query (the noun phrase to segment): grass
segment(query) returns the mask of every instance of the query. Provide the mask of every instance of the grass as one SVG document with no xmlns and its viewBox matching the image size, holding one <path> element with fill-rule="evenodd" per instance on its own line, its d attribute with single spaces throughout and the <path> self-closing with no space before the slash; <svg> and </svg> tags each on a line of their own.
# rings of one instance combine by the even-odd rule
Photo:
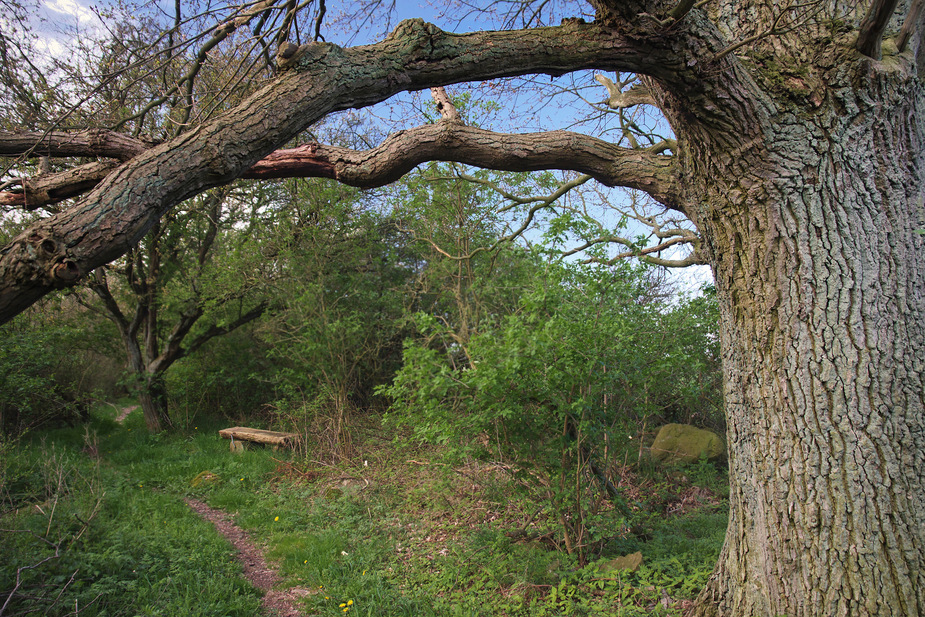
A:
<svg viewBox="0 0 925 617">
<path fill-rule="evenodd" d="M 397 446 L 380 438 L 374 426 L 362 427 L 355 459 L 332 467 L 259 448 L 233 456 L 217 434 L 218 425 L 201 419 L 182 433 L 152 436 L 145 431 L 140 412 L 133 412 L 122 426 L 113 422 L 114 409 L 100 407 L 89 426 L 46 432 L 0 448 L 0 539 L 6 559 L 0 569 L 0 606 L 10 598 L 5 615 L 178 615 L 229 616 L 258 614 L 261 594 L 245 580 L 227 542 L 182 502 L 189 495 L 236 515 L 236 522 L 265 544 L 268 557 L 278 564 L 285 586 L 306 588 L 306 614 L 395 616 L 675 615 L 682 601 L 694 596 L 708 576 L 721 545 L 727 519 L 723 503 L 669 512 L 685 496 L 722 487 L 722 474 L 704 464 L 665 476 L 651 470 L 632 479 L 643 535 L 615 531 L 601 540 L 600 559 L 583 567 L 542 540 L 514 541 L 514 530 L 542 527 L 543 517 L 529 497 L 515 490 L 507 474 L 497 465 L 474 462 L 459 468 L 441 464 L 426 450 Z M 636 573 L 614 572 L 602 567 L 611 557 L 642 550 L 646 563 Z"/>
</svg>

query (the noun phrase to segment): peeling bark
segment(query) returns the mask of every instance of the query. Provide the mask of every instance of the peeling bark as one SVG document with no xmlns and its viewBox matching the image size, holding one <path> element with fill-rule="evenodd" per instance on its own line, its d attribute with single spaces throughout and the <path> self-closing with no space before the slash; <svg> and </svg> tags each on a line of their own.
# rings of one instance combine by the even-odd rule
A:
<svg viewBox="0 0 925 617">
<path fill-rule="evenodd" d="M 469 127 L 456 122 L 443 121 L 394 134 L 378 147 L 366 151 L 316 144 L 276 151 L 256 163 L 239 176 L 246 179 L 265 179 L 303 177 L 332 178 L 349 185 L 365 188 L 380 187 L 396 181 L 420 163 L 435 160 L 451 161 L 509 171 L 530 171 L 552 169 L 570 170 L 588 174 L 607 186 L 624 186 L 646 191 L 663 204 L 678 210 L 681 197 L 675 179 L 673 159 L 654 150 L 622 148 L 600 139 L 566 131 L 530 134 L 505 134 Z M 0 203 L 22 204 L 31 209 L 57 202 L 94 187 L 114 169 L 114 164 L 94 163 L 66 172 L 29 179 L 24 193 L 9 194 L 0 192 Z"/>
<path fill-rule="evenodd" d="M 21 180 L 21 189 L 0 192 L 0 205 L 13 206 L 20 206 L 30 211 L 58 203 L 67 199 L 75 197 L 90 191 L 118 166 L 118 162 L 95 162 L 72 168 L 62 172 L 39 175 Z"/>
</svg>

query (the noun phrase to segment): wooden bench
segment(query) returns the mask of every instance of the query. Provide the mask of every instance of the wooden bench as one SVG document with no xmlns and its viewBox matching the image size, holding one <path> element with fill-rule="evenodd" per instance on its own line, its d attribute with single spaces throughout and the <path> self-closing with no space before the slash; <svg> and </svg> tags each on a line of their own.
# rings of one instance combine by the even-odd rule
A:
<svg viewBox="0 0 925 617">
<path fill-rule="evenodd" d="M 276 450 L 286 447 L 292 447 L 298 444 L 301 436 L 297 433 L 279 432 L 243 427 L 233 427 L 220 430 L 219 435 L 224 438 L 231 440 L 230 447 L 231 451 L 243 451 L 245 447 L 244 442 L 252 442 L 270 445 Z"/>
</svg>

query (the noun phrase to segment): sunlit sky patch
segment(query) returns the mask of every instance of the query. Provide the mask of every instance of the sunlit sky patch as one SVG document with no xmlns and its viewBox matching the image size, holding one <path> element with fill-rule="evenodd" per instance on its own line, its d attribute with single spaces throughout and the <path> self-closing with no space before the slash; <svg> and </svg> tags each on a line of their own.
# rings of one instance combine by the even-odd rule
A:
<svg viewBox="0 0 925 617">
<path fill-rule="evenodd" d="M 90 37 L 101 36 L 104 30 L 103 24 L 89 5 L 82 4 L 77 0 L 42 0 L 38 8 L 38 13 L 32 25 L 38 37 L 37 43 L 40 51 L 53 58 L 59 58 L 68 53 L 68 42 L 77 37 Z"/>
</svg>

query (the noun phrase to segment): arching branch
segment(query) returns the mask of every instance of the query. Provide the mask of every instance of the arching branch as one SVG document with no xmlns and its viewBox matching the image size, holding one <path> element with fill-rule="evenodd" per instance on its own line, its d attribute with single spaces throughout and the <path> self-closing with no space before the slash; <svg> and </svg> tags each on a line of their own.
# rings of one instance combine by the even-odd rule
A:
<svg viewBox="0 0 925 617">
<path fill-rule="evenodd" d="M 240 177 L 252 179 L 265 179 L 299 177 L 321 177 L 332 178 L 349 185 L 365 188 L 380 187 L 395 181 L 421 163 L 434 160 L 450 161 L 505 171 L 530 171 L 556 169 L 587 173 L 606 186 L 622 186 L 644 191 L 660 202 L 676 210 L 682 210 L 680 193 L 675 181 L 674 157 L 660 154 L 660 147 L 636 149 L 618 147 L 606 141 L 578 133 L 563 131 L 527 134 L 498 133 L 466 126 L 451 119 L 393 134 L 378 147 L 364 151 L 317 144 L 276 151 L 255 164 Z M 113 170 L 115 164 L 93 163 L 62 173 L 36 177 L 27 181 L 26 192 L 0 192 L 0 203 L 25 206 L 33 209 L 88 191 Z"/>
<path fill-rule="evenodd" d="M 52 289 L 75 284 L 85 274 L 125 253 L 174 205 L 209 188 L 228 183 L 329 112 L 377 103 L 399 92 L 473 80 L 529 74 L 557 74 L 584 69 L 649 73 L 667 83 L 677 83 L 689 65 L 670 48 L 644 44 L 601 25 L 570 22 L 563 26 L 511 32 L 482 32 L 459 35 L 449 34 L 419 20 L 404 21 L 382 43 L 346 49 L 326 43 L 301 45 L 289 68 L 230 111 L 163 144 L 150 148 L 116 170 L 75 206 L 35 224 L 0 252 L 0 320 L 4 322 Z M 490 143 L 472 151 L 476 162 L 490 144 L 508 148 L 510 162 L 525 158 L 516 150 L 538 145 L 520 136 L 490 136 Z M 581 153 L 586 137 L 555 136 L 557 143 Z M 452 143 L 461 134 L 446 130 L 439 138 Z M 521 167 L 541 168 L 533 153 Z M 639 161 L 624 155 L 621 164 L 639 168 Z M 552 152 L 540 154 L 551 161 Z M 336 165 L 338 156 L 328 161 Z M 614 170 L 594 170 L 611 174 Z"/>
<path fill-rule="evenodd" d="M 878 60 L 881 58 L 881 45 L 884 32 L 898 4 L 898 0 L 873 0 L 865 17 L 861 23 L 858 37 L 855 47 L 862 54 Z"/>
<path fill-rule="evenodd" d="M 674 180 L 675 171 L 673 157 L 657 154 L 647 149 L 622 148 L 605 141 L 582 134 L 566 131 L 525 134 L 497 133 L 452 122 L 442 121 L 393 134 L 379 147 L 360 152 L 344 148 L 314 144 L 271 154 L 243 175 L 249 178 L 293 177 L 297 175 L 330 177 L 349 185 L 367 188 L 381 186 L 393 182 L 422 162 L 437 160 L 455 162 L 504 171 L 569 170 L 588 174 L 606 186 L 623 186 L 644 191 L 669 207 L 681 210 L 681 197 Z"/>
</svg>

